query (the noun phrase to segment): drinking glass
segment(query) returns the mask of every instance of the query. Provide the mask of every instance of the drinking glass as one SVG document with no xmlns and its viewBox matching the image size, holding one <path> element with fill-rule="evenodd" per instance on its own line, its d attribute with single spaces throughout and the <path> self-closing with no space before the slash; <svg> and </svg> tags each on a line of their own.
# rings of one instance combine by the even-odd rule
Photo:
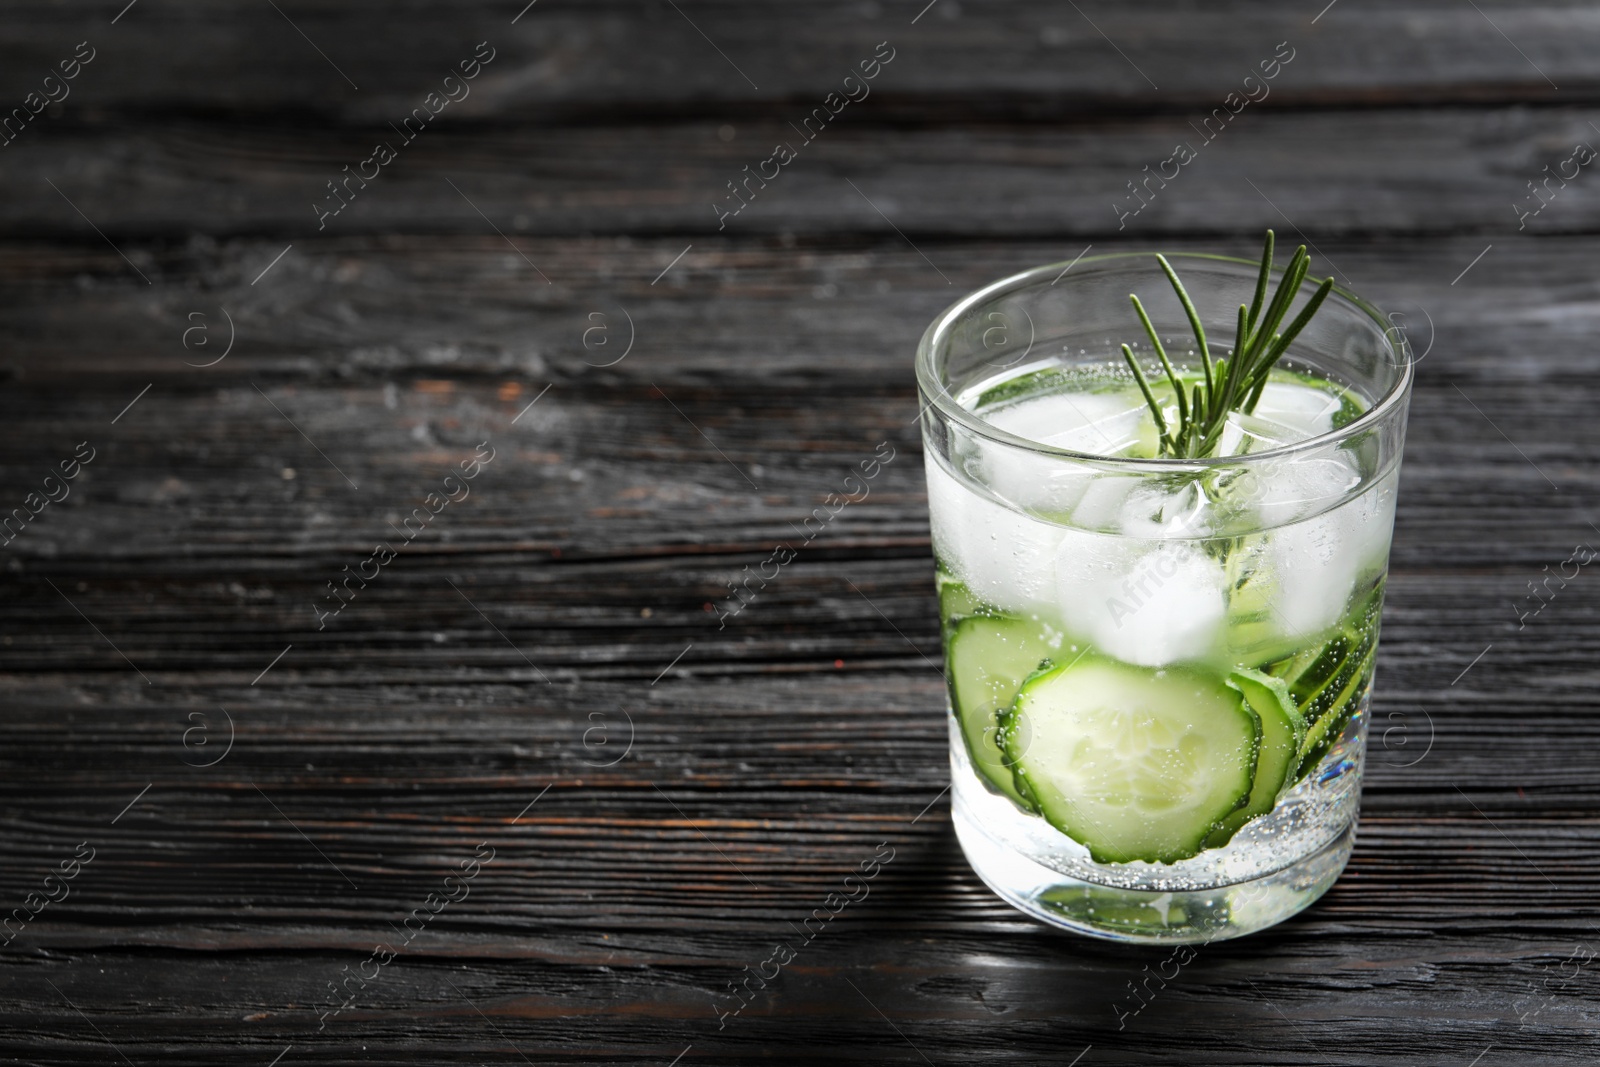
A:
<svg viewBox="0 0 1600 1067">
<path fill-rule="evenodd" d="M 1126 341 L 1159 378 L 1128 296 L 1137 292 L 1181 374 L 1202 374 L 1189 322 L 1153 255 L 1125 253 L 1042 267 L 1001 280 L 956 302 L 927 328 L 915 357 L 946 668 L 955 829 L 972 868 L 996 893 L 1030 916 L 1085 934 L 1123 941 L 1195 943 L 1242 935 L 1277 923 L 1311 904 L 1336 881 L 1351 852 L 1357 818 L 1370 693 L 1412 372 L 1404 336 L 1367 302 L 1337 287 L 1284 356 L 1256 414 L 1234 418 L 1214 459 L 1151 459 L 1149 414 L 1119 353 Z M 1200 312 L 1213 360 L 1229 356 L 1240 304 L 1250 303 L 1260 265 L 1223 256 L 1169 256 Z M 1315 289 L 1304 282 L 1296 307 Z"/>
</svg>

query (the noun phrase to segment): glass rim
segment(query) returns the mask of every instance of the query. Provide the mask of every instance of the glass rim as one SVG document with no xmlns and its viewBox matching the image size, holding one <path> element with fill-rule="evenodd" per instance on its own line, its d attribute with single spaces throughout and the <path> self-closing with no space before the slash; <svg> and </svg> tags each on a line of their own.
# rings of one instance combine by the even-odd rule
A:
<svg viewBox="0 0 1600 1067">
<path fill-rule="evenodd" d="M 1118 252 L 1042 265 L 1004 277 L 962 297 L 936 316 L 919 340 L 915 361 L 919 390 L 925 401 L 922 412 L 934 407 L 971 432 L 996 443 L 1046 456 L 1105 465 L 1109 469 L 1129 469 L 1169 473 L 1177 471 L 1245 466 L 1321 449 L 1369 430 L 1389 417 L 1404 403 L 1413 381 L 1414 369 L 1404 333 L 1396 344 L 1389 332 L 1394 328 L 1374 305 L 1335 282 L 1327 301 L 1341 300 L 1377 325 L 1387 347 L 1400 359 L 1397 380 L 1368 409 L 1344 426 L 1297 442 L 1262 452 L 1236 456 L 1187 459 L 1117 457 L 1075 451 L 1024 438 L 994 426 L 958 403 L 934 374 L 933 357 L 964 312 L 1004 294 L 1025 288 L 1040 277 L 1061 268 L 1057 279 L 1078 264 L 1106 264 L 1121 260 L 1154 260 L 1158 253 L 1172 259 L 1200 260 L 1244 266 L 1257 273 L 1261 263 L 1231 256 L 1194 252 Z M 1308 277 L 1300 284 L 1302 293 L 1320 283 Z M 1284 268 L 1274 266 L 1271 277 L 1282 277 Z"/>
</svg>

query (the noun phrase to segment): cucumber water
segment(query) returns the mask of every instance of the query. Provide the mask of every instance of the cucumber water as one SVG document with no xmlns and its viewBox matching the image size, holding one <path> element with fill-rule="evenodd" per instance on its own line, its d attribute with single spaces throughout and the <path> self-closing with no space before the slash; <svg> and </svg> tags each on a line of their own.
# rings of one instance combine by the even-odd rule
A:
<svg viewBox="0 0 1600 1067">
<path fill-rule="evenodd" d="M 1045 923 L 1110 940 L 1193 945 L 1261 930 L 1304 910 L 1337 881 L 1354 848 L 1383 600 L 1413 368 L 1403 330 L 1363 299 L 1312 273 L 1308 247 L 1278 267 L 1271 231 L 1256 262 L 1203 253 L 1114 251 L 1026 270 L 963 297 L 934 319 L 917 346 L 916 375 L 944 656 L 952 828 L 974 873 L 1005 902 Z"/>
<path fill-rule="evenodd" d="M 1267 870 L 1292 851 L 1309 849 L 1352 820 L 1361 722 L 1372 677 L 1394 497 L 1394 472 L 1371 469 L 1372 457 L 1355 446 L 1312 450 L 1233 469 L 1222 463 L 1139 478 L 1096 466 L 1091 457 L 1151 458 L 1157 434 L 1144 398 L 1110 367 L 1102 373 L 1053 367 L 971 389 L 959 400 L 1001 431 L 1069 454 L 1033 455 L 972 438 L 927 461 L 959 805 L 975 813 L 982 833 L 1048 867 L 1116 885 L 1117 869 L 1194 870 L 1196 885 L 1234 871 Z M 1254 412 L 1231 416 L 1219 449 L 1224 458 L 1260 455 L 1326 434 L 1360 416 L 1364 405 L 1336 384 L 1307 373 L 1275 369 Z"/>
</svg>

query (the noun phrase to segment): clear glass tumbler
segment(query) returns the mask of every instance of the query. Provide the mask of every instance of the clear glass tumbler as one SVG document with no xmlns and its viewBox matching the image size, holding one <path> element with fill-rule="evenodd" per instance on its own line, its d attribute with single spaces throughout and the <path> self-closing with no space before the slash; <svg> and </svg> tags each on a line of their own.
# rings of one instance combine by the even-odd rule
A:
<svg viewBox="0 0 1600 1067">
<path fill-rule="evenodd" d="M 1339 877 L 1353 846 L 1374 660 L 1412 373 L 1404 338 L 1371 305 L 1337 288 L 1282 359 L 1253 414 L 1231 418 L 1216 459 L 1153 459 L 1151 415 L 1119 353 L 1124 341 L 1159 375 L 1128 297 L 1137 292 L 1182 376 L 1203 374 L 1187 318 L 1152 255 L 1130 253 L 1042 267 L 996 282 L 949 307 L 923 335 L 916 360 L 948 688 L 955 828 L 971 866 L 998 895 L 1040 920 L 1093 936 L 1129 941 L 1197 943 L 1261 930 L 1309 906 Z M 1200 312 L 1214 359 L 1229 356 L 1240 303 L 1250 303 L 1259 265 L 1216 256 L 1169 256 Z"/>
</svg>

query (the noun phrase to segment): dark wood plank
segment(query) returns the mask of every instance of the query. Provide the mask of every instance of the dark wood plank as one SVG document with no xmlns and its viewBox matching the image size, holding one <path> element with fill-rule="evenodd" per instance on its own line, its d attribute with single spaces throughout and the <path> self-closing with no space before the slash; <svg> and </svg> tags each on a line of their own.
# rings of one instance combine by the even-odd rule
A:
<svg viewBox="0 0 1600 1067">
<path fill-rule="evenodd" d="M 1243 111 L 1222 128 L 1199 126 L 1209 112 L 1141 116 L 1110 124 L 1093 115 L 1047 124 L 977 124 L 911 127 L 842 120 L 807 141 L 780 115 L 740 124 L 733 141 L 720 140 L 717 120 L 558 127 L 438 125 L 407 144 L 388 126 L 334 130 L 286 121 L 176 118 L 110 130 L 61 128 L 0 151 L 0 180 L 13 194 L 0 203 L 0 228 L 16 236 L 74 240 L 98 251 L 105 243 L 84 218 L 118 244 L 161 240 L 132 258 L 144 274 L 183 270 L 212 238 L 272 234 L 284 240 L 246 276 L 246 283 L 292 238 L 399 233 L 533 236 L 682 234 L 704 251 L 725 247 L 714 238 L 878 235 L 887 238 L 1075 239 L 1069 258 L 1091 241 L 1206 233 L 1226 239 L 1270 225 L 1313 235 L 1423 233 L 1442 237 L 1476 229 L 1506 242 L 1520 235 L 1594 232 L 1600 201 L 1590 170 L 1573 158 L 1577 145 L 1600 146 L 1586 109 L 1544 108 Z M 398 157 L 367 183 L 345 176 L 381 143 L 396 147 Z M 783 168 L 763 164 L 781 142 L 797 153 Z M 529 256 L 520 268 L 542 285 L 550 273 Z M 1186 166 L 1170 162 L 1180 142 L 1195 153 Z"/>
<path fill-rule="evenodd" d="M 1545 104 L 1560 90 L 1569 100 L 1595 94 L 1598 72 L 1586 43 L 1595 26 L 1593 10 L 1580 1 L 1463 5 L 1440 0 L 1379 4 L 1346 0 L 1325 13 L 1263 2 L 1195 6 L 1174 0 L 1130 6 L 1099 1 L 1073 8 L 1040 0 L 971 5 L 891 0 L 806 5 L 700 0 L 674 7 L 641 0 L 583 3 L 543 0 L 518 18 L 519 4 L 487 1 L 399 6 L 372 3 L 244 5 L 225 11 L 197 2 L 142 3 L 113 24 L 105 4 L 31 2 L 13 6 L 0 58 L 17 102 L 87 38 L 97 53 L 60 107 L 69 122 L 179 110 L 242 111 L 381 125 L 407 114 L 485 40 L 495 56 L 458 110 L 473 119 L 584 120 L 626 112 L 749 117 L 781 104 L 804 113 L 887 40 L 895 58 L 879 77 L 874 106 L 903 119 L 943 121 L 970 115 L 1040 116 L 1072 111 L 1217 106 L 1286 41 L 1290 62 L 1272 82 L 1270 100 L 1301 105 L 1506 100 Z"/>
</svg>

